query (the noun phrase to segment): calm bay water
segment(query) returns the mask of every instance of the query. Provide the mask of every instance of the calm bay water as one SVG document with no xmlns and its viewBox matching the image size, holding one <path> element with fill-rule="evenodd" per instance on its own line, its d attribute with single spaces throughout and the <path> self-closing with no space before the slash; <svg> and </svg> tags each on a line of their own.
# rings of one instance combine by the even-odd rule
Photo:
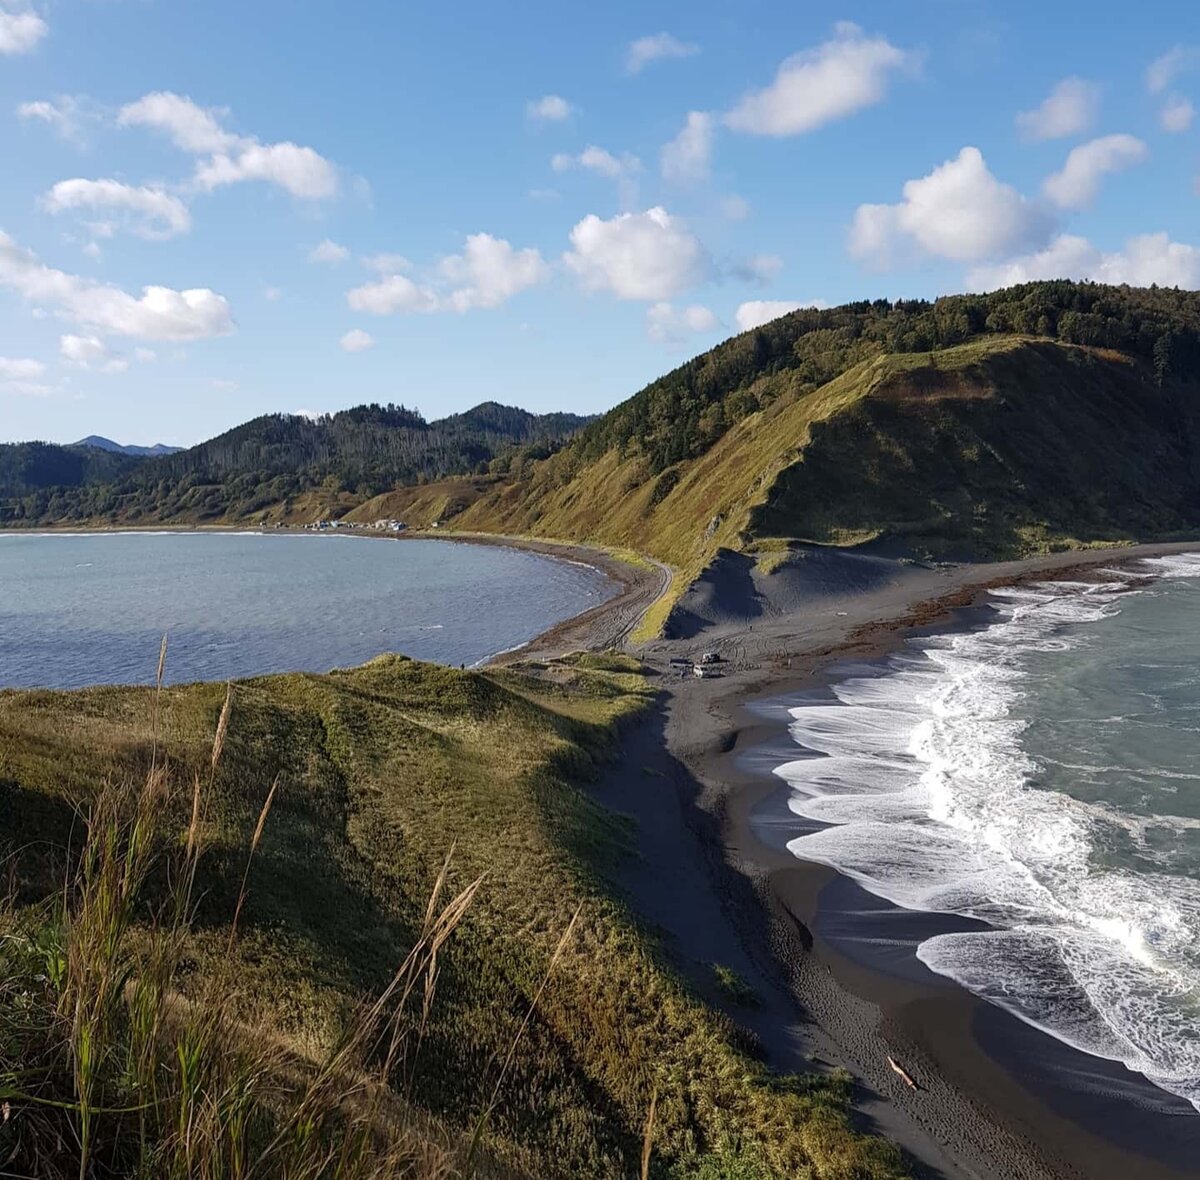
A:
<svg viewBox="0 0 1200 1180">
<path fill-rule="evenodd" d="M 392 541 L 353 536 L 198 533 L 115 533 L 111 534 L 0 534 L 0 687 L 75 687 L 100 683 L 136 683 L 153 681 L 162 634 L 169 635 L 168 679 L 173 682 L 241 677 L 279 671 L 321 671 L 358 664 L 386 651 L 427 660 L 470 665 L 524 643 L 551 626 L 603 602 L 616 591 L 611 579 L 593 568 L 512 549 L 423 540 Z"/>
<path fill-rule="evenodd" d="M 975 631 L 916 640 L 875 674 L 854 674 L 833 686 L 831 699 L 793 707 L 791 733 L 807 755 L 776 770 L 791 785 L 791 810 L 822 825 L 788 844 L 797 856 L 831 865 L 904 908 L 976 917 L 992 929 L 939 935 L 921 943 L 917 955 L 931 968 L 1084 1051 L 1117 1060 L 1200 1107 L 1200 557 L 1149 560 L 1110 584 L 1054 583 L 995 594 L 993 622 Z"/>
</svg>

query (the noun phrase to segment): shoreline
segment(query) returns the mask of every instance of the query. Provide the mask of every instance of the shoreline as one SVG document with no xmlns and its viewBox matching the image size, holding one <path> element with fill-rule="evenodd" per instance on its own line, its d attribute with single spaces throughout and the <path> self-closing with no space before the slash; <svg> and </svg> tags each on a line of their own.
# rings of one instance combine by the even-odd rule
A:
<svg viewBox="0 0 1200 1180">
<path fill-rule="evenodd" d="M 501 667 L 518 661 L 546 659 L 574 650 L 600 650 L 622 646 L 647 610 L 669 587 L 672 572 L 666 565 L 644 558 L 645 565 L 636 565 L 599 546 L 498 535 L 459 533 L 437 530 L 409 530 L 396 534 L 366 529 L 337 531 L 328 535 L 380 541 L 430 541 L 513 549 L 597 570 L 617 585 L 616 593 L 598 605 L 558 623 L 514 647 L 485 656 L 475 667 Z M 268 536 L 325 536 L 299 526 L 271 528 L 232 525 L 148 526 L 0 529 L 0 536 L 89 536 L 105 534 L 180 534 L 207 533 Z"/>
<path fill-rule="evenodd" d="M 705 841 L 727 920 L 776 967 L 805 1026 L 809 1053 L 848 1067 L 861 1086 L 857 1106 L 865 1125 L 899 1142 L 917 1162 L 918 1176 L 972 1176 L 982 1180 L 1121 1180 L 1132 1175 L 1171 1180 L 1194 1174 L 1200 1147 L 1200 1118 L 1191 1106 L 1116 1063 L 1084 1054 L 923 967 L 911 949 L 936 929 L 970 929 L 967 920 L 902 910 L 875 897 L 827 867 L 802 861 L 769 839 L 772 813 L 787 789 L 770 771 L 798 751 L 788 734 L 784 698 L 826 685 L 836 663 L 880 660 L 917 633 L 961 628 L 990 589 L 1023 582 L 1083 576 L 1150 556 L 1200 551 L 1200 540 L 1058 554 L 990 565 L 906 571 L 882 589 L 827 596 L 800 618 L 794 610 L 741 626 L 731 619 L 696 638 L 735 657 L 728 676 L 669 688 L 663 739 L 693 782 L 691 803 L 706 819 L 695 827 Z M 654 663 L 694 644 L 660 640 L 642 653 Z M 889 1054 L 919 1081 L 922 1089 L 911 1092 L 886 1061 Z"/>
</svg>

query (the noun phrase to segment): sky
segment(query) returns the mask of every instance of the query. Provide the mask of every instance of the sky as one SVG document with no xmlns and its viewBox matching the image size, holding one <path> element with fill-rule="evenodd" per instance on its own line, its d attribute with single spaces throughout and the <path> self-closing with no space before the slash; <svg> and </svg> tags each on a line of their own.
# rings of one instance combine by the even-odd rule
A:
<svg viewBox="0 0 1200 1180">
<path fill-rule="evenodd" d="M 70 441 L 95 432 L 128 443 L 189 445 L 262 413 L 323 413 L 370 401 L 403 403 L 434 419 L 490 399 L 536 411 L 602 412 L 693 354 L 796 306 L 979 291 L 1046 276 L 1200 288 L 1200 44 L 1200 13 L 1193 2 L 912 0 L 865 3 L 773 2 L 437 3 L 366 0 L 0 0 L 0 440 Z"/>
</svg>

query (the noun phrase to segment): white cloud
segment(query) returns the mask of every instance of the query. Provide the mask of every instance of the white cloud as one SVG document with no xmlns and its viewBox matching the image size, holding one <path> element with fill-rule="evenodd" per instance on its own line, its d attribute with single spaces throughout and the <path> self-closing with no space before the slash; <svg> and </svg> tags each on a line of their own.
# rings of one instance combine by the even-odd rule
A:
<svg viewBox="0 0 1200 1180">
<path fill-rule="evenodd" d="M 168 134 L 177 147 L 201 158 L 195 173 L 195 183 L 204 190 L 247 181 L 261 181 L 274 184 L 301 199 L 317 200 L 333 196 L 339 188 L 336 168 L 312 148 L 288 141 L 265 145 L 253 137 L 236 135 L 223 129 L 220 121 L 229 113 L 222 109 L 202 108 L 188 98 L 169 92 L 154 92 L 122 108 L 118 116 L 119 125 L 152 127 Z"/>
<path fill-rule="evenodd" d="M 11 358 L 0 356 L 0 381 L 35 381 L 44 375 L 46 368 L 43 362 L 30 358 Z"/>
<path fill-rule="evenodd" d="M 49 30 L 45 21 L 33 11 L 12 12 L 0 7 L 0 55 L 16 55 L 28 53 L 46 36 Z"/>
<path fill-rule="evenodd" d="M 51 127 L 62 139 L 77 143 L 82 141 L 83 122 L 97 117 L 93 103 L 85 109 L 85 103 L 73 96 L 61 95 L 52 100 L 31 101 L 18 104 L 17 116 L 26 121 L 40 121 Z"/>
<path fill-rule="evenodd" d="M 375 346 L 376 339 L 362 329 L 352 329 L 342 336 L 339 342 L 342 349 L 347 352 L 355 353 L 367 350 Z"/>
<path fill-rule="evenodd" d="M 381 279 L 349 290 L 346 297 L 351 308 L 374 315 L 428 313 L 447 311 L 464 312 L 472 309 L 498 307 L 523 290 L 543 282 L 549 277 L 550 269 L 537 249 L 515 250 L 508 241 L 483 233 L 468 235 L 462 253 L 442 258 L 429 282 L 418 282 L 401 273 L 387 273 L 387 263 L 409 265 L 407 260 L 394 255 L 382 255 L 365 261 L 381 270 Z"/>
<path fill-rule="evenodd" d="M 269 286 L 263 289 L 263 296 L 264 300 L 271 303 L 278 302 L 281 298 L 283 293 L 281 288 L 273 286 Z"/>
<path fill-rule="evenodd" d="M 230 150 L 238 145 L 238 137 L 224 130 L 218 121 L 229 113 L 226 109 L 200 107 L 190 99 L 170 92 L 153 92 L 121 108 L 118 115 L 118 124 L 122 126 L 144 126 L 166 132 L 180 150 L 196 155 L 216 154 Z"/>
<path fill-rule="evenodd" d="M 354 310 L 376 315 L 424 313 L 431 313 L 440 309 L 441 301 L 436 291 L 427 286 L 419 285 L 404 275 L 394 274 L 386 276 L 375 282 L 362 285 L 347 292 L 348 305 Z"/>
<path fill-rule="evenodd" d="M 310 250 L 308 257 L 309 262 L 337 265 L 349 258 L 350 250 L 344 246 L 326 238 Z"/>
<path fill-rule="evenodd" d="M 62 316 L 104 334 L 173 341 L 193 340 L 229 334 L 234 326 L 227 300 L 210 289 L 177 290 L 159 286 L 144 287 L 140 299 L 119 288 L 45 266 L 34 254 L 18 245 L 9 235 L 0 230 L 0 285 L 14 290 L 32 304 L 54 306 Z"/>
<path fill-rule="evenodd" d="M 84 336 L 68 334 L 60 337 L 60 354 L 65 361 L 74 366 L 85 370 L 108 374 L 124 373 L 129 367 L 129 360 L 114 353 L 103 340 L 96 336 Z"/>
<path fill-rule="evenodd" d="M 561 199 L 561 194 L 557 189 L 546 187 L 529 189 L 528 195 L 530 199 L 538 201 L 555 201 Z"/>
<path fill-rule="evenodd" d="M 660 206 L 640 213 L 624 213 L 605 221 L 592 213 L 576 224 L 569 235 L 573 249 L 564 256 L 565 263 L 579 278 L 586 289 L 609 290 L 621 298 L 639 300 L 662 300 L 670 298 L 707 277 L 711 263 L 701 243 L 678 218 L 674 218 Z"/>
<path fill-rule="evenodd" d="M 677 309 L 670 302 L 660 301 L 648 308 L 646 315 L 647 334 L 653 340 L 667 344 L 682 344 L 690 335 L 710 333 L 718 327 L 719 322 L 715 314 L 708 308 L 702 305 L 692 305 Z"/>
<path fill-rule="evenodd" d="M 686 58 L 700 53 L 700 47 L 693 43 L 684 42 L 668 33 L 664 32 L 655 35 L 645 36 L 633 41 L 627 50 L 626 61 L 627 73 L 637 74 L 649 64 L 657 60 Z"/>
<path fill-rule="evenodd" d="M 135 235 L 152 240 L 161 240 L 188 232 L 191 227 L 191 218 L 187 206 L 177 197 L 158 187 L 136 187 L 111 179 L 92 180 L 75 178 L 58 182 L 42 197 L 42 204 L 51 213 L 82 210 L 109 215 L 107 219 L 89 224 L 92 232 L 104 237 L 111 236 L 119 225 L 124 225 Z"/>
<path fill-rule="evenodd" d="M 617 182 L 621 204 L 626 207 L 635 203 L 637 190 L 636 179 L 642 168 L 641 160 L 635 155 L 624 153 L 619 157 L 595 145 L 589 145 L 576 156 L 560 152 L 551 158 L 551 166 L 555 172 L 565 172 L 575 168 L 580 168 Z"/>
<path fill-rule="evenodd" d="M 565 120 L 569 117 L 573 109 L 571 104 L 560 95 L 548 94 L 527 104 L 526 111 L 528 118 L 538 122 L 557 122 Z"/>
<path fill-rule="evenodd" d="M 625 152 L 619 157 L 600 147 L 589 145 L 577 156 L 559 153 L 552 157 L 551 166 L 555 172 L 564 172 L 576 167 L 590 171 L 610 179 L 619 179 L 633 175 L 641 170 L 640 158 Z"/>
<path fill-rule="evenodd" d="M 509 242 L 484 233 L 477 233 L 467 238 L 463 253 L 443 259 L 440 268 L 444 277 L 455 286 L 446 299 L 452 310 L 462 312 L 475 308 L 495 308 L 522 291 L 549 278 L 549 268 L 537 249 L 514 250 Z"/>
<path fill-rule="evenodd" d="M 746 199 L 735 194 L 722 199 L 720 206 L 722 215 L 728 220 L 738 222 L 746 220 L 750 213 L 750 204 Z"/>
<path fill-rule="evenodd" d="M 1152 94 L 1157 94 L 1166 90 L 1178 76 L 1200 61 L 1200 47 L 1178 44 L 1151 63 L 1146 72 L 1146 89 Z"/>
<path fill-rule="evenodd" d="M 1077 77 L 1070 77 L 1058 83 L 1048 97 L 1035 109 L 1016 115 L 1016 124 L 1023 137 L 1029 140 L 1041 141 L 1069 136 L 1083 132 L 1093 123 L 1099 107 L 1101 92 L 1099 86 Z"/>
<path fill-rule="evenodd" d="M 676 137 L 664 146 L 661 153 L 661 169 L 664 179 L 674 182 L 685 183 L 703 181 L 709 177 L 712 150 L 714 123 L 712 115 L 705 112 L 691 111 L 688 115 L 684 125 Z"/>
<path fill-rule="evenodd" d="M 849 247 L 852 257 L 877 265 L 887 265 L 899 247 L 915 245 L 928 254 L 957 261 L 976 261 L 1038 244 L 1052 229 L 1049 216 L 1010 186 L 1002 183 L 991 174 L 978 148 L 967 146 L 955 158 L 940 165 L 925 177 L 908 181 L 903 188 L 903 201 L 894 205 L 859 205 L 850 233 Z"/>
<path fill-rule="evenodd" d="M 230 155 L 218 155 L 198 167 L 195 180 L 203 189 L 212 190 L 218 187 L 254 180 L 275 184 L 300 199 L 317 200 L 333 196 L 338 190 L 337 174 L 332 164 L 313 149 L 290 142 L 269 145 L 251 144 Z"/>
<path fill-rule="evenodd" d="M 1195 110 L 1191 102 L 1181 96 L 1176 95 L 1170 97 L 1164 105 L 1160 113 L 1160 124 L 1164 130 L 1170 133 L 1183 133 L 1189 129 L 1194 118 Z"/>
<path fill-rule="evenodd" d="M 140 346 L 134 349 L 136 358 L 140 363 L 149 363 L 154 362 L 157 358 L 157 354 L 154 350 Z"/>
<path fill-rule="evenodd" d="M 1069 154 L 1062 170 L 1049 176 L 1042 187 L 1045 195 L 1058 206 L 1065 209 L 1080 209 L 1090 205 L 1098 194 L 1101 180 L 1105 174 L 1121 171 L 1145 160 L 1149 153 L 1144 142 L 1128 134 L 1115 134 L 1096 139 L 1073 149 Z"/>
<path fill-rule="evenodd" d="M 211 382 L 213 388 L 221 392 L 236 392 L 239 388 L 239 383 L 235 380 L 218 378 Z"/>
<path fill-rule="evenodd" d="M 986 291 L 1032 281 L 1056 278 L 1087 279 L 1102 283 L 1147 286 L 1152 284 L 1189 289 L 1200 288 L 1200 248 L 1170 240 L 1165 232 L 1137 236 L 1127 241 L 1123 250 L 1105 253 L 1080 236 L 1060 235 L 1045 250 L 1011 259 L 998 265 L 976 268 L 967 274 L 967 284 L 973 290 Z"/>
<path fill-rule="evenodd" d="M 735 130 L 758 135 L 787 136 L 808 132 L 883 100 L 892 73 L 915 67 L 916 58 L 879 37 L 868 38 L 856 24 L 844 23 L 837 25 L 834 38 L 814 49 L 803 51 L 783 61 L 772 84 L 765 89 L 747 94 L 725 117 L 726 124 Z"/>
<path fill-rule="evenodd" d="M 758 254 L 736 263 L 731 269 L 732 276 L 746 282 L 762 284 L 768 283 L 779 273 L 783 266 L 783 260 L 777 256 L 766 254 Z"/>
<path fill-rule="evenodd" d="M 744 332 L 763 325 L 784 315 L 803 307 L 814 308 L 826 306 L 819 301 L 800 302 L 784 301 L 753 300 L 741 303 L 735 313 L 735 320 L 740 331 Z"/>
</svg>

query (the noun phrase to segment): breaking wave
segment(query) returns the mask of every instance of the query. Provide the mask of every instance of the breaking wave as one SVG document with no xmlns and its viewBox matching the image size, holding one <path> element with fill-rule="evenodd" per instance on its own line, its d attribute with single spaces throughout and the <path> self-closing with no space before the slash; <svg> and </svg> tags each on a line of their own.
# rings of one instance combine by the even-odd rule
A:
<svg viewBox="0 0 1200 1180">
<path fill-rule="evenodd" d="M 1194 817 L 1144 813 L 1109 801 L 1083 799 L 1047 786 L 1058 775 L 1114 769 L 1057 762 L 1052 774 L 1021 741 L 1029 725 L 1028 665 L 1094 641 L 1145 579 L 1200 578 L 1200 556 L 1142 562 L 1136 574 L 1107 571 L 1108 581 L 1048 583 L 994 592 L 995 621 L 977 631 L 919 639 L 888 662 L 882 675 L 856 675 L 832 686 L 834 701 L 795 706 L 790 731 L 807 755 L 775 769 L 791 788 L 790 806 L 796 814 L 829 825 L 788 843 L 796 857 L 827 864 L 901 907 L 972 917 L 990 925 L 987 931 L 942 934 L 920 943 L 916 954 L 927 966 L 1081 1050 L 1118 1061 L 1200 1108 L 1200 881 L 1193 875 L 1156 870 L 1154 856 L 1164 837 L 1200 826 Z M 1115 857 L 1113 847 L 1141 849 L 1146 856 Z M 1099 720 L 1110 729 L 1124 723 L 1120 716 Z"/>
</svg>

